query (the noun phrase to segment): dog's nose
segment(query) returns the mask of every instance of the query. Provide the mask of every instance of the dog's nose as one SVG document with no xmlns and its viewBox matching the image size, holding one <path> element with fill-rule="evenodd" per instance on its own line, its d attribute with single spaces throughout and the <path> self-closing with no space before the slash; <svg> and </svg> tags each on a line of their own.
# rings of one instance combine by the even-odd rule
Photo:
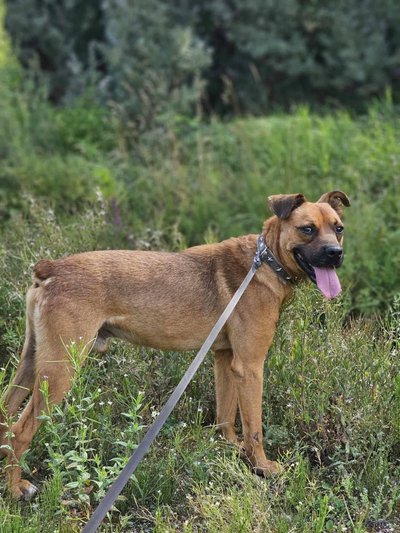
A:
<svg viewBox="0 0 400 533">
<path fill-rule="evenodd" d="M 342 259 L 343 253 L 343 251 L 341 247 L 336 245 L 331 245 L 333 246 L 326 246 L 325 248 L 325 252 L 329 259 L 338 260 Z"/>
</svg>

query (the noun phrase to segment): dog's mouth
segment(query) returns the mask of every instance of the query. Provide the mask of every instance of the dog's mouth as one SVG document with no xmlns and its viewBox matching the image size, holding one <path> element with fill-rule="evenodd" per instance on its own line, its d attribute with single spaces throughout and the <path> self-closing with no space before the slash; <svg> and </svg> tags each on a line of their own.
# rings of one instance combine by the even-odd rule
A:
<svg viewBox="0 0 400 533">
<path fill-rule="evenodd" d="M 294 249 L 294 256 L 298 264 L 307 275 L 312 282 L 316 284 L 318 288 L 325 297 L 329 299 L 337 297 L 341 291 L 341 285 L 334 266 L 317 267 L 312 265 L 298 249 Z"/>
<path fill-rule="evenodd" d="M 311 280 L 314 283 L 316 283 L 316 277 L 314 268 L 312 266 L 298 249 L 294 249 L 294 256 L 298 264 Z"/>
</svg>

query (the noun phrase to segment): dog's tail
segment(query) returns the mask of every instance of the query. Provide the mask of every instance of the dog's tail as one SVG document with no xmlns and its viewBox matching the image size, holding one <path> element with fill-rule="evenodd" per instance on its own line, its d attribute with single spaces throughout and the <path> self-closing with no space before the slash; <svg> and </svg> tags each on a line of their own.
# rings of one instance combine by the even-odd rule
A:
<svg viewBox="0 0 400 533">
<path fill-rule="evenodd" d="M 35 265 L 33 269 L 34 277 L 34 281 L 44 281 L 50 277 L 52 276 L 53 270 L 53 261 L 49 260 L 41 260 Z"/>
</svg>

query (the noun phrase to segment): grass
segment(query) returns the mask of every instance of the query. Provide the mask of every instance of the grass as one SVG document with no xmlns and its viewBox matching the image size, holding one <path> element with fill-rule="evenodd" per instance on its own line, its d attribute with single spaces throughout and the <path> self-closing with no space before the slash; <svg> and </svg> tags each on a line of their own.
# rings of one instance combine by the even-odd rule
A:
<svg viewBox="0 0 400 533">
<path fill-rule="evenodd" d="M 69 106 L 54 109 L 26 80 L 22 89 L 18 84 L 10 89 L 2 82 L 0 69 L 0 148 L 2 159 L 0 182 L 0 229 L 20 216 L 30 212 L 29 197 L 39 198 L 67 223 L 72 216 L 81 214 L 96 201 L 100 191 L 109 214 L 108 221 L 113 235 L 112 246 L 132 246 L 132 235 L 143 235 L 147 230 L 161 232 L 171 247 L 259 231 L 262 221 L 268 214 L 266 200 L 269 195 L 277 193 L 304 192 L 312 201 L 328 190 L 343 189 L 350 197 L 353 205 L 347 212 L 346 260 L 341 276 L 349 288 L 348 311 L 372 315 L 386 308 L 400 289 L 397 271 L 400 260 L 400 160 L 399 155 L 400 109 L 392 103 L 390 95 L 383 101 L 371 104 L 367 115 L 356 117 L 345 111 L 319 116 L 300 106 L 291 114 L 257 118 L 237 119 L 227 123 L 212 118 L 208 124 L 180 117 L 167 123 L 160 129 L 143 135 L 135 144 L 110 111 L 95 104 L 89 95 Z"/>
<path fill-rule="evenodd" d="M 206 360 L 102 527 L 105 532 L 155 531 L 214 532 L 313 532 L 372 531 L 385 526 L 399 529 L 400 375 L 399 341 L 400 295 L 398 268 L 400 261 L 399 175 L 400 113 L 389 97 L 371 105 L 367 114 L 358 118 L 344 111 L 318 117 L 302 106 L 289 115 L 239 119 L 226 123 L 212 118 L 208 124 L 180 117 L 145 135 L 135 144 L 110 111 L 95 104 L 89 94 L 72 105 L 54 109 L 20 74 L 16 65 L 12 76 L 0 85 L 0 151 L 3 159 L 0 175 L 0 381 L 4 390 L 17 363 L 24 336 L 24 296 L 31 279 L 31 268 L 36 261 L 91 249 L 128 248 L 179 250 L 186 245 L 259 230 L 267 215 L 266 197 L 277 192 L 303 192 L 314 200 L 327 190 L 342 188 L 353 200 L 346 216 L 346 259 L 340 274 L 345 291 L 338 302 L 325 303 L 313 287 L 301 287 L 294 301 L 284 311 L 265 367 L 264 422 L 265 446 L 271 458 L 280 460 L 286 469 L 277 479 L 261 479 L 253 475 L 231 446 L 220 439 L 214 428 L 214 398 L 211 356 Z M 18 504 L 9 501 L 2 487 L 0 501 L 0 532 L 78 532 L 125 463 L 188 366 L 193 354 L 166 353 L 114 343 L 104 357 L 89 357 L 62 406 L 57 406 L 45 421 L 23 461 L 28 476 L 41 490 L 33 502 Z M 80 346 L 71 346 L 71 357 L 78 357 Z"/>
<path fill-rule="evenodd" d="M 399 527 L 400 378 L 399 337 L 400 300 L 394 300 L 389 310 L 377 320 L 347 317 L 348 291 L 337 302 L 326 303 L 312 286 L 303 286 L 292 303 L 283 311 L 279 328 L 265 367 L 264 420 L 265 446 L 271 458 L 280 460 L 286 469 L 277 479 L 262 479 L 253 475 L 231 446 L 227 445 L 214 430 L 214 394 L 211 356 L 206 360 L 102 527 L 103 532 L 142 531 L 228 532 L 273 531 L 280 532 L 371 531 L 378 523 Z M 6 532 L 78 532 L 126 461 L 187 367 L 194 354 L 165 353 L 114 342 L 106 355 L 91 357 L 80 372 L 63 405 L 55 408 L 42 426 L 24 460 L 28 477 L 41 488 L 39 495 L 32 503 L 12 504 L 3 493 L 0 502 L 0 530 Z M 22 344 L 24 296 L 31 264 L 41 257 L 56 256 L 85 249 L 103 247 L 112 241 L 106 214 L 93 215 L 93 211 L 101 211 L 101 202 L 66 225 L 53 214 L 32 200 L 29 221 L 19 218 L 4 232 L 0 248 L 0 261 L 3 274 L 0 286 L 0 303 L 2 308 L 1 347 L 5 368 L 2 372 L 3 388 L 15 364 Z M 148 232 L 136 237 L 136 246 L 162 248 L 172 243 Z M 80 346 L 71 346 L 71 357 L 78 358 Z"/>
</svg>

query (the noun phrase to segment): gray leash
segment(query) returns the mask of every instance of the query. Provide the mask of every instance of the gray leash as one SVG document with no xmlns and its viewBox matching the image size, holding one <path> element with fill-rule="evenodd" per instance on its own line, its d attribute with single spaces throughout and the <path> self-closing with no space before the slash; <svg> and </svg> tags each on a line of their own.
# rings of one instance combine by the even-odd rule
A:
<svg viewBox="0 0 400 533">
<path fill-rule="evenodd" d="M 89 521 L 83 529 L 81 533 L 94 533 L 101 523 L 132 475 L 141 460 L 158 434 L 204 359 L 221 330 L 232 313 L 236 306 L 262 262 L 268 260 L 262 245 L 260 238 L 257 244 L 257 251 L 253 261 L 253 265 L 216 323 L 202 346 L 179 383 L 169 398 L 167 402 L 157 417 L 149 428 L 145 436 L 134 452 L 130 459 L 108 491 L 94 512 Z"/>
</svg>

